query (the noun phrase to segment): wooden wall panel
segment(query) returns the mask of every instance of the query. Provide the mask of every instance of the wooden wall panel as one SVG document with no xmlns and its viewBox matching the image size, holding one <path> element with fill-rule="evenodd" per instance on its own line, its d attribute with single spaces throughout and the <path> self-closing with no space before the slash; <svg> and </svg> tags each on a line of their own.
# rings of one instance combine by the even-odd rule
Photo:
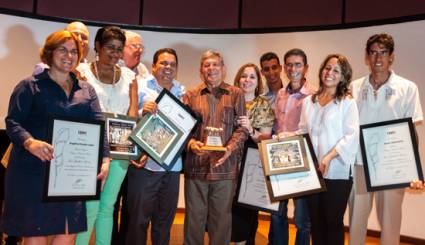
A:
<svg viewBox="0 0 425 245">
<path fill-rule="evenodd" d="M 18 10 L 28 12 L 32 12 L 33 10 L 33 0 L 10 0 L 8 1 L 0 1 L 0 7 L 16 10 Z"/>
<path fill-rule="evenodd" d="M 321 0 L 317 1 L 313 0 L 265 0 L 261 1 L 255 0 L 243 0 L 242 13 L 242 28 L 256 28 L 279 27 L 306 26 L 311 26 L 335 24 L 341 23 L 342 9 L 342 0 Z"/>
<path fill-rule="evenodd" d="M 421 14 L 425 13 L 425 0 L 373 0 L 346 0 L 346 23 L 354 22 L 385 19 L 406 16 Z"/>
<path fill-rule="evenodd" d="M 79 19 L 127 24 L 139 25 L 140 1 L 138 0 L 122 0 L 118 1 L 114 0 L 77 0 L 69 1 L 47 0 L 38 0 L 37 14 L 46 15 Z"/>
<path fill-rule="evenodd" d="M 144 0 L 143 15 L 142 25 L 170 27 L 202 28 L 221 29 L 238 28 L 238 12 L 239 0 L 216 0 L 212 1 L 190 0 L 160 0 Z"/>
</svg>

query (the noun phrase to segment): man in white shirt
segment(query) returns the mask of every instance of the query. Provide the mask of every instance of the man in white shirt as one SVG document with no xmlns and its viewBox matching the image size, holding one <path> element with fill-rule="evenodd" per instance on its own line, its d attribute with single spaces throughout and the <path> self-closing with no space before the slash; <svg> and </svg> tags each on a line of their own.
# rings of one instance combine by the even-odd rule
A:
<svg viewBox="0 0 425 245">
<path fill-rule="evenodd" d="M 370 69 L 370 74 L 353 82 L 352 85 L 352 92 L 358 106 L 360 123 L 361 125 L 378 122 L 406 118 L 411 117 L 415 124 L 420 123 L 423 119 L 418 90 L 417 86 L 412 82 L 395 74 L 390 68 L 395 59 L 393 38 L 387 34 L 376 34 L 369 38 L 366 45 L 366 49 L 365 60 Z M 404 194 L 404 188 L 387 190 L 372 192 L 367 192 L 366 187 L 366 182 L 362 164 L 362 158 L 359 152 L 353 172 L 354 183 L 350 198 L 350 236 L 349 245 L 356 245 L 365 244 L 368 219 L 372 206 L 373 200 L 373 196 L 375 196 L 377 214 L 381 229 L 381 245 L 399 245 L 402 211 L 402 205 Z"/>
</svg>

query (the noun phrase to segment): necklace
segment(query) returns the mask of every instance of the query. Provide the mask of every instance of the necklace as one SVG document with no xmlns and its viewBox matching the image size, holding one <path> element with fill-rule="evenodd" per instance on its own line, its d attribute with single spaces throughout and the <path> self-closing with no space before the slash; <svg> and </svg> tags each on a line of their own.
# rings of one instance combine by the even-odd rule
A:
<svg viewBox="0 0 425 245">
<path fill-rule="evenodd" d="M 102 82 L 99 75 L 97 66 L 97 62 L 96 60 L 93 64 L 95 72 L 96 78 L 101 82 Z M 110 83 L 114 86 L 116 83 L 115 78 L 116 80 L 116 67 L 114 64 L 113 69 L 113 76 L 112 83 Z"/>
<path fill-rule="evenodd" d="M 379 88 L 386 83 L 389 79 L 391 75 L 391 71 L 388 76 L 385 80 L 384 82 L 380 83 L 381 84 L 376 83 L 375 79 L 374 79 L 371 74 L 369 80 L 369 81 L 372 87 L 372 93 L 374 97 L 375 100 L 377 100 L 378 92 Z"/>
</svg>

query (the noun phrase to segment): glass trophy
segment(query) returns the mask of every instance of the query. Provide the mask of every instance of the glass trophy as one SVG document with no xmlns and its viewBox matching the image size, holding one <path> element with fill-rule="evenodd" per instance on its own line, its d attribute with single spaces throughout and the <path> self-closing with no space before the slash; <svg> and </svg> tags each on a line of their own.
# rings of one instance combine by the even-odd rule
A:
<svg viewBox="0 0 425 245">
<path fill-rule="evenodd" d="M 214 151 L 226 151 L 226 147 L 224 147 L 222 142 L 222 138 L 221 136 L 223 132 L 223 128 L 218 128 L 208 126 L 204 128 L 206 136 L 205 140 L 204 145 L 202 148 L 203 150 Z"/>
</svg>

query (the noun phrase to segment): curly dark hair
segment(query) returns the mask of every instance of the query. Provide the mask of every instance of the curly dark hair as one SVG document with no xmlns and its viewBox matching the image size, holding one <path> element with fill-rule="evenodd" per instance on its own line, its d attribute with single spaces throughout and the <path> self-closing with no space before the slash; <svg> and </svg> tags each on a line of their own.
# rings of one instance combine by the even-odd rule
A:
<svg viewBox="0 0 425 245">
<path fill-rule="evenodd" d="M 96 50 L 96 43 L 97 43 L 102 47 L 111 40 L 115 39 L 120 41 L 124 47 L 126 40 L 125 34 L 123 30 L 116 26 L 107 26 L 99 29 L 96 34 L 95 39 L 95 51 L 98 52 L 98 50 Z"/>
<path fill-rule="evenodd" d="M 317 92 L 312 96 L 312 101 L 317 102 L 319 95 L 323 93 L 325 88 L 322 79 L 321 75 L 326 66 L 330 59 L 335 58 L 337 59 L 337 62 L 341 69 L 341 73 L 342 77 L 340 82 L 337 86 L 335 95 L 334 96 L 335 102 L 339 101 L 347 96 L 351 95 L 351 90 L 350 92 L 349 86 L 351 82 L 352 74 L 352 69 L 346 57 L 340 54 L 331 54 L 326 57 L 324 61 L 321 65 L 319 71 L 319 88 Z"/>
</svg>

